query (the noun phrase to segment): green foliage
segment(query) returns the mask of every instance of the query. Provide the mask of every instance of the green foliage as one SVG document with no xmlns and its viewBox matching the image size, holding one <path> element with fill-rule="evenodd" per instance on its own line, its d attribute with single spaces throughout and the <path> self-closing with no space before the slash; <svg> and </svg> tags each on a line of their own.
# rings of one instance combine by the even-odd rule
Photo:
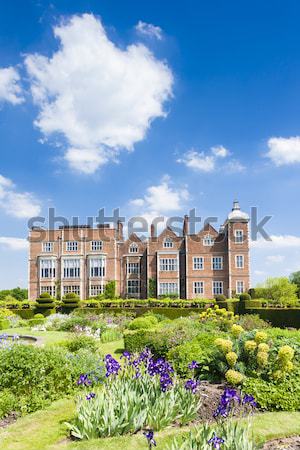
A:
<svg viewBox="0 0 300 450">
<path fill-rule="evenodd" d="M 33 327 L 37 325 L 43 325 L 45 322 L 45 318 L 43 317 L 44 318 L 39 318 L 33 317 L 35 318 L 29 319 L 28 323 L 30 327 Z"/>
<path fill-rule="evenodd" d="M 116 296 L 116 281 L 114 280 L 110 280 L 112 281 L 107 282 L 105 286 L 104 293 L 104 297 L 107 299 L 114 299 Z"/>
<path fill-rule="evenodd" d="M 255 329 L 261 329 L 270 328 L 270 324 L 262 319 L 260 317 L 258 314 L 247 314 L 239 316 L 239 317 L 237 321 L 238 324 L 242 326 L 244 330 L 249 331 Z"/>
<path fill-rule="evenodd" d="M 215 296 L 215 300 L 218 302 L 222 302 L 226 301 L 226 296 L 222 294 L 217 295 Z"/>
<path fill-rule="evenodd" d="M 108 329 L 104 331 L 101 335 L 101 342 L 104 343 L 112 342 L 117 340 L 121 339 L 123 335 L 122 334 L 118 329 L 112 328 L 113 329 Z"/>
<path fill-rule="evenodd" d="M 299 299 L 300 297 L 300 271 L 299 271 L 292 273 L 289 278 L 290 282 L 296 285 L 297 285 L 297 294 Z"/>
<path fill-rule="evenodd" d="M 300 410 L 300 385 L 299 381 L 300 377 L 300 369 L 299 368 L 286 376 L 282 381 L 275 382 L 266 381 L 260 378 L 247 378 L 243 384 L 243 391 L 254 396 L 260 407 L 265 410 L 274 411 L 278 410 L 291 411 L 296 411 Z"/>
<path fill-rule="evenodd" d="M 11 412 L 14 411 L 17 406 L 17 400 L 14 394 L 8 389 L 5 389 L 0 392 L 0 419 L 1 419 L 6 416 Z"/>
<path fill-rule="evenodd" d="M 37 319 L 44 319 L 44 315 L 40 313 L 38 313 L 34 315 L 34 318 Z"/>
<path fill-rule="evenodd" d="M 154 298 L 156 295 L 156 288 L 157 280 L 154 278 L 150 278 L 148 282 L 148 297 L 150 298 Z"/>
<path fill-rule="evenodd" d="M 251 298 L 250 294 L 246 293 L 242 293 L 242 295 L 241 293 L 239 297 L 240 301 L 252 300 L 251 299 Z"/>
<path fill-rule="evenodd" d="M 134 433 L 143 428 L 150 428 L 156 431 L 166 427 L 176 422 L 180 425 L 184 425 L 196 419 L 200 404 L 200 399 L 199 395 L 186 390 L 182 382 L 174 378 L 174 384 L 165 393 L 161 389 L 159 375 L 152 377 L 141 367 L 142 377 L 134 377 L 135 369 L 128 364 L 123 367 L 121 375 L 108 379 L 101 390 L 95 389 L 95 398 L 87 400 L 84 395 L 78 399 L 77 412 L 74 422 L 68 425 L 72 435 L 79 439 L 90 439 Z"/>
<path fill-rule="evenodd" d="M 95 352 L 96 351 L 98 347 L 95 339 L 92 337 L 80 334 L 81 335 L 76 335 L 71 339 L 66 340 L 59 343 L 60 346 L 62 346 L 72 353 L 76 352 L 81 349 L 88 349 L 93 352 Z"/>
<path fill-rule="evenodd" d="M 70 315 L 71 316 L 66 316 L 66 320 L 59 320 L 57 326 L 58 331 L 74 331 L 75 327 L 85 327 L 90 325 L 90 319 L 87 317 L 76 316 Z"/>
<path fill-rule="evenodd" d="M 1 319 L 0 317 L 0 330 L 4 330 L 10 327 L 10 321 L 7 319 L 3 319 L 5 318 Z"/>
<path fill-rule="evenodd" d="M 297 293 L 298 289 L 297 285 L 290 282 L 288 278 L 282 277 L 277 278 L 268 278 L 265 283 L 265 288 L 268 289 L 270 297 L 270 303 L 275 305 L 284 306 L 291 306 L 297 304 L 298 300 Z"/>
<path fill-rule="evenodd" d="M 192 340 L 175 347 L 168 352 L 167 357 L 177 373 L 181 376 L 186 377 L 191 373 L 187 365 L 194 360 L 198 362 L 200 366 L 196 373 L 199 378 L 207 379 L 209 374 L 209 366 L 211 362 L 214 351 L 214 340 L 221 335 L 217 334 L 203 332 L 198 334 L 198 336 Z"/>
<path fill-rule="evenodd" d="M 230 421 L 220 423 L 216 426 L 213 426 L 206 424 L 195 431 L 190 432 L 190 433 L 179 438 L 175 438 L 167 449 L 168 450 L 210 450 L 213 448 L 221 448 L 233 450 L 258 450 L 262 446 L 257 446 L 254 442 L 250 423 L 242 423 Z M 224 440 L 224 446 L 214 447 L 208 441 L 216 435 Z"/>
<path fill-rule="evenodd" d="M 40 294 L 39 298 L 44 299 L 50 299 L 52 298 L 50 294 L 48 292 L 44 292 Z"/>
<path fill-rule="evenodd" d="M 28 290 L 26 289 L 22 289 L 19 287 L 9 290 L 1 290 L 0 293 L 0 301 L 4 300 L 6 296 L 10 295 L 11 296 L 16 300 L 22 301 L 28 298 Z"/>
<path fill-rule="evenodd" d="M 155 327 L 158 323 L 157 317 L 149 315 L 145 317 L 138 317 L 128 324 L 128 329 L 133 330 L 145 329 L 149 329 Z"/>
</svg>

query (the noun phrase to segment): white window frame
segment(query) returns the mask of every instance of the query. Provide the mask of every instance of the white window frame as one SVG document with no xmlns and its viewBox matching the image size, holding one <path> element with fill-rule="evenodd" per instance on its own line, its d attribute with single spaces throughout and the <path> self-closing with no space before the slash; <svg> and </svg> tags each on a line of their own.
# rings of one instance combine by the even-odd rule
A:
<svg viewBox="0 0 300 450">
<path fill-rule="evenodd" d="M 135 243 L 131 243 L 129 247 L 129 253 L 138 253 L 138 245 Z"/>
<path fill-rule="evenodd" d="M 53 251 L 53 242 L 49 241 L 47 242 L 43 242 L 42 245 L 42 251 L 45 253 L 52 253 Z"/>
<path fill-rule="evenodd" d="M 65 295 L 69 293 L 74 293 L 80 296 L 80 285 L 69 285 L 71 286 L 66 285 L 68 286 L 63 286 L 63 295 Z"/>
<path fill-rule="evenodd" d="M 175 294 L 179 295 L 179 287 L 177 282 L 160 282 L 159 285 L 159 295 L 166 295 Z"/>
<path fill-rule="evenodd" d="M 194 258 L 193 256 L 193 270 L 204 270 L 204 257 L 199 256 L 195 256 Z"/>
<path fill-rule="evenodd" d="M 138 262 L 128 262 L 127 265 L 127 274 L 139 274 L 140 272 L 140 263 Z"/>
<path fill-rule="evenodd" d="M 127 282 L 127 295 L 139 295 L 140 293 L 140 280 L 138 279 L 128 279 Z"/>
<path fill-rule="evenodd" d="M 244 255 L 236 255 L 235 258 L 235 268 L 238 269 L 244 269 Z"/>
<path fill-rule="evenodd" d="M 104 293 L 104 285 L 102 284 L 98 285 L 90 285 L 89 292 L 89 297 L 95 297 Z"/>
<path fill-rule="evenodd" d="M 92 241 L 91 242 L 91 251 L 102 251 L 103 249 L 103 241 L 99 240 L 94 240 Z"/>
<path fill-rule="evenodd" d="M 94 257 L 89 259 L 89 274 L 90 278 L 101 278 L 105 277 L 106 267 L 106 259 L 107 258 L 99 256 L 101 257 Z"/>
<path fill-rule="evenodd" d="M 203 241 L 203 245 L 206 246 L 213 246 L 215 241 L 214 242 L 214 238 L 209 234 L 208 234 L 204 236 Z"/>
<path fill-rule="evenodd" d="M 194 281 L 193 284 L 193 293 L 198 296 L 203 296 L 204 294 L 204 281 Z"/>
<path fill-rule="evenodd" d="M 56 277 L 56 261 L 52 258 L 41 258 L 39 261 L 40 274 L 40 278 L 43 279 L 51 279 Z"/>
<path fill-rule="evenodd" d="M 213 256 L 211 260 L 211 266 L 212 270 L 223 270 L 223 256 Z"/>
<path fill-rule="evenodd" d="M 178 270 L 178 259 L 176 258 L 160 258 L 159 261 L 159 269 L 161 272 L 170 271 L 177 272 Z"/>
<path fill-rule="evenodd" d="M 164 240 L 163 247 L 166 248 L 173 248 L 173 241 L 170 237 L 166 237 Z"/>
<path fill-rule="evenodd" d="M 69 258 L 64 258 L 63 261 L 63 278 L 66 279 L 72 279 L 74 278 L 79 279 L 80 277 L 80 259 L 78 258 L 73 258 L 67 259 Z"/>
<path fill-rule="evenodd" d="M 66 251 L 68 251 L 73 252 L 78 251 L 78 241 L 67 241 L 66 244 Z"/>
<path fill-rule="evenodd" d="M 223 281 L 219 281 L 215 280 L 212 283 L 212 294 L 215 295 L 223 295 L 224 290 L 223 287 Z M 217 284 L 218 282 L 218 286 Z"/>
<path fill-rule="evenodd" d="M 45 293 L 45 292 L 49 293 L 51 297 L 55 298 L 56 292 L 56 288 L 57 287 L 49 285 L 51 286 L 40 286 L 40 294 Z"/>
<path fill-rule="evenodd" d="M 236 283 L 236 292 L 237 294 L 241 294 L 245 292 L 245 288 L 244 281 L 242 280 L 237 280 Z"/>
<path fill-rule="evenodd" d="M 235 244 L 243 244 L 244 242 L 244 230 L 240 229 L 236 229 L 234 232 L 235 242 Z"/>
</svg>

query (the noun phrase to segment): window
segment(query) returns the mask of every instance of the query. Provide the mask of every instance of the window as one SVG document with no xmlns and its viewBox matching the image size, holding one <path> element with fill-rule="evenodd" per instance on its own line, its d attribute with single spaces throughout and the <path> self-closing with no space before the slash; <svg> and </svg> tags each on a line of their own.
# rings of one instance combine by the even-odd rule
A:
<svg viewBox="0 0 300 450">
<path fill-rule="evenodd" d="M 91 297 L 95 297 L 96 296 L 104 293 L 104 286 L 102 285 L 91 285 L 90 288 L 89 296 Z"/>
<path fill-rule="evenodd" d="M 127 264 L 127 274 L 139 274 L 139 263 L 137 262 L 131 262 Z"/>
<path fill-rule="evenodd" d="M 167 237 L 168 238 L 165 238 L 163 246 L 165 247 L 163 248 L 172 248 L 173 246 L 173 242 L 171 238 Z"/>
<path fill-rule="evenodd" d="M 235 238 L 235 243 L 243 243 L 244 239 L 244 237 L 243 230 L 235 230 L 234 234 Z"/>
<path fill-rule="evenodd" d="M 94 251 L 101 251 L 103 248 L 103 242 L 101 241 L 92 241 L 91 244 L 91 250 Z"/>
<path fill-rule="evenodd" d="M 104 277 L 105 275 L 105 258 L 101 257 L 103 258 L 91 258 L 89 262 L 90 276 L 91 277 Z"/>
<path fill-rule="evenodd" d="M 194 257 L 193 260 L 193 270 L 203 270 L 204 268 L 204 258 L 202 257 Z"/>
<path fill-rule="evenodd" d="M 53 250 L 53 242 L 43 242 L 43 252 L 51 253 Z"/>
<path fill-rule="evenodd" d="M 63 262 L 63 274 L 64 278 L 79 278 L 80 276 L 80 259 L 64 259 Z"/>
<path fill-rule="evenodd" d="M 40 277 L 43 278 L 54 278 L 55 276 L 55 267 L 56 263 L 54 259 L 41 259 L 40 262 Z"/>
<path fill-rule="evenodd" d="M 168 282 L 163 282 L 159 284 L 159 294 L 162 295 L 174 294 L 178 294 L 178 284 L 173 282 L 167 283 Z"/>
<path fill-rule="evenodd" d="M 242 255 L 236 255 L 236 268 L 240 268 L 240 269 L 244 268 L 244 256 Z"/>
<path fill-rule="evenodd" d="M 212 246 L 214 244 L 214 240 L 210 235 L 206 235 L 203 240 L 203 245 L 206 246 Z"/>
<path fill-rule="evenodd" d="M 138 245 L 136 243 L 132 243 L 129 248 L 129 253 L 138 253 Z"/>
<path fill-rule="evenodd" d="M 66 243 L 66 250 L 69 251 L 78 251 L 78 242 L 76 241 L 69 241 L 67 242 Z"/>
<path fill-rule="evenodd" d="M 212 257 L 212 270 L 222 270 L 223 268 L 223 257 L 217 256 L 219 257 Z"/>
<path fill-rule="evenodd" d="M 213 295 L 219 295 L 223 294 L 223 282 L 221 281 L 213 281 Z"/>
<path fill-rule="evenodd" d="M 69 293 L 74 293 L 78 295 L 79 297 L 80 295 L 80 286 L 64 286 L 63 289 L 63 294 L 65 295 Z"/>
<path fill-rule="evenodd" d="M 139 294 L 140 291 L 139 280 L 127 280 L 127 293 L 128 295 L 135 294 Z"/>
<path fill-rule="evenodd" d="M 236 284 L 236 293 L 239 294 L 240 294 L 244 292 L 244 281 L 237 281 Z"/>
<path fill-rule="evenodd" d="M 177 259 L 178 258 L 161 258 L 160 261 L 160 271 L 176 271 L 178 270 Z"/>
<path fill-rule="evenodd" d="M 193 283 L 193 290 L 194 294 L 199 295 L 203 295 L 204 293 L 204 282 L 202 281 L 197 281 Z"/>
<path fill-rule="evenodd" d="M 50 294 L 51 297 L 55 297 L 56 293 L 56 289 L 55 286 L 41 286 L 40 291 L 41 294 L 46 292 Z"/>
</svg>

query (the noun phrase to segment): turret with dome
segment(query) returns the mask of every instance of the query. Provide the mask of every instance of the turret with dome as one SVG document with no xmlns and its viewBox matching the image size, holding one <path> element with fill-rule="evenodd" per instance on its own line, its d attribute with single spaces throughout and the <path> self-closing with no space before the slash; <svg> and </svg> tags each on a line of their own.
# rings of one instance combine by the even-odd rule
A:
<svg viewBox="0 0 300 450">
<path fill-rule="evenodd" d="M 234 200 L 233 205 L 232 211 L 228 214 L 227 220 L 231 222 L 248 222 L 249 220 L 249 215 L 241 210 L 240 205 L 238 200 Z"/>
</svg>

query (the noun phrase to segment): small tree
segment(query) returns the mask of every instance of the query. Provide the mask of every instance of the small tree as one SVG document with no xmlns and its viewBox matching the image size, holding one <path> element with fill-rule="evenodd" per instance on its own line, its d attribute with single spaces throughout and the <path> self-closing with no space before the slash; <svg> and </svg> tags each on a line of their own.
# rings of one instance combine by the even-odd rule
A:
<svg viewBox="0 0 300 450">
<path fill-rule="evenodd" d="M 104 295 L 106 299 L 114 299 L 116 296 L 116 281 L 114 280 L 107 282 L 105 286 Z"/>
<path fill-rule="evenodd" d="M 300 271 L 299 271 L 292 273 L 289 278 L 290 282 L 296 285 L 297 285 L 297 294 L 299 299 L 300 297 Z"/>
<path fill-rule="evenodd" d="M 296 304 L 298 300 L 297 295 L 298 286 L 290 282 L 288 278 L 282 277 L 277 278 L 268 278 L 265 283 L 265 286 L 269 291 L 271 299 L 271 303 L 278 304 L 282 306 L 290 306 Z"/>
<path fill-rule="evenodd" d="M 156 295 L 156 279 L 154 278 L 150 278 L 148 284 L 148 298 L 154 298 Z"/>
</svg>

